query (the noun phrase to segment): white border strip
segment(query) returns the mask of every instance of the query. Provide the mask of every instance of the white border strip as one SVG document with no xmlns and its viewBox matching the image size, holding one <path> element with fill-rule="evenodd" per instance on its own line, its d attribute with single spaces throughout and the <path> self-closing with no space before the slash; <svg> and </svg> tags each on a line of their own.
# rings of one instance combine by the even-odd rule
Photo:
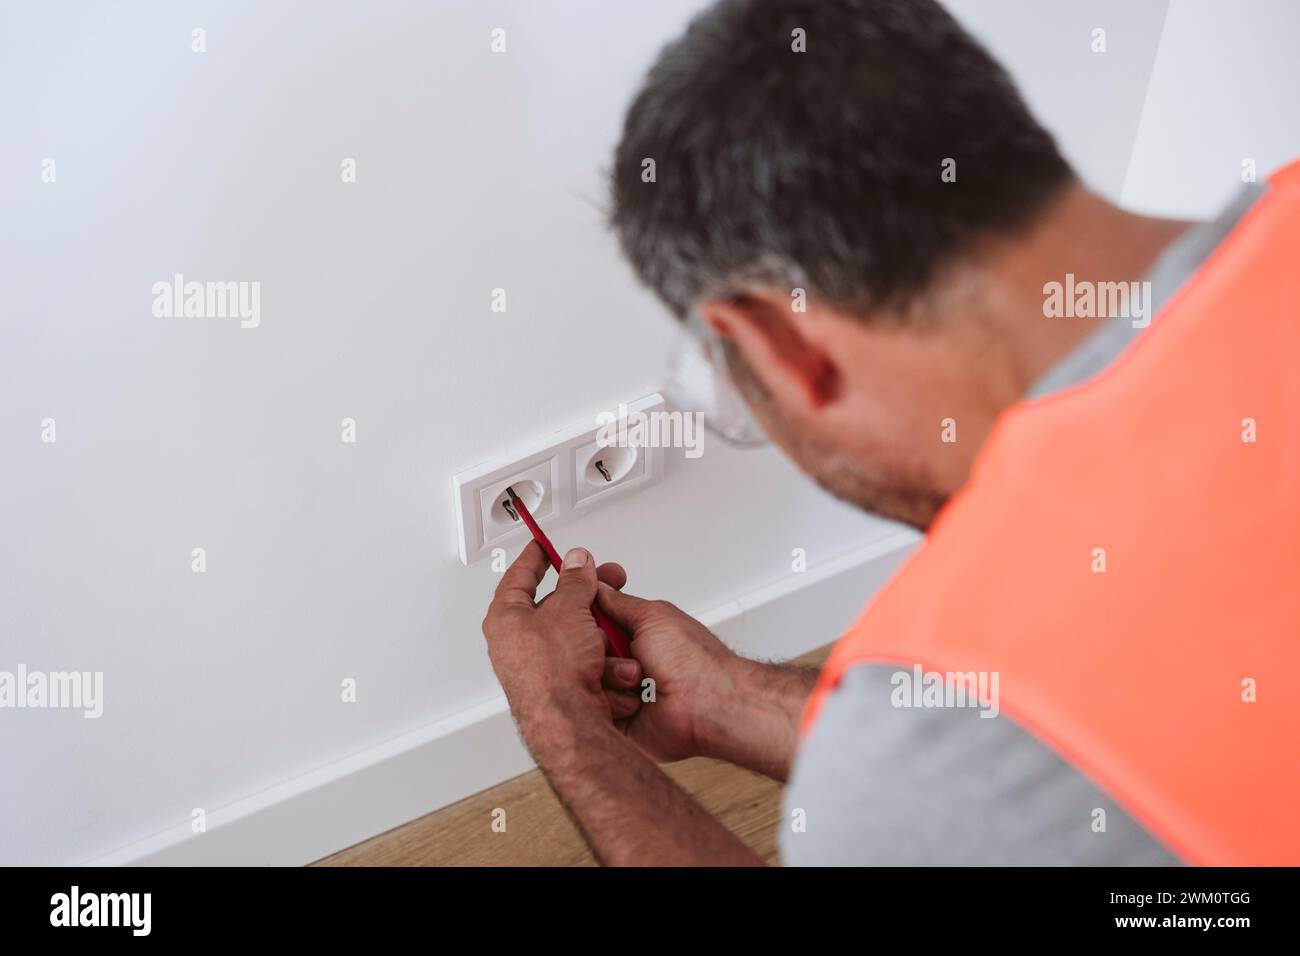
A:
<svg viewBox="0 0 1300 956">
<path fill-rule="evenodd" d="M 189 824 L 182 824 L 87 862 L 96 866 L 145 865 L 303 865 L 449 805 L 527 771 L 534 765 L 520 741 L 502 695 L 473 707 L 210 812 L 204 833 L 194 833 Z M 838 636 L 877 587 L 885 581 L 919 537 L 911 531 L 896 531 L 871 544 L 753 591 L 699 617 L 730 645 L 752 657 L 791 658 L 821 646 Z"/>
</svg>

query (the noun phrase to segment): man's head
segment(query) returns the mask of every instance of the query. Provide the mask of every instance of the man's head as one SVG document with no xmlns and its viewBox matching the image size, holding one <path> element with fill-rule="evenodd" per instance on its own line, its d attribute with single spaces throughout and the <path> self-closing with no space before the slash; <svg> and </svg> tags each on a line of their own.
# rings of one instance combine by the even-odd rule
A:
<svg viewBox="0 0 1300 956">
<path fill-rule="evenodd" d="M 832 492 L 870 509 L 923 527 L 965 475 L 970 455 L 956 450 L 963 440 L 976 441 L 1024 385 L 1014 350 L 1002 346 L 995 289 L 983 280 L 987 258 L 1024 241 L 1044 212 L 1069 194 L 1075 180 L 1050 135 L 1032 118 L 1005 72 L 942 8 L 930 0 L 723 0 L 692 22 L 685 35 L 663 52 L 629 110 L 613 169 L 613 225 L 637 273 L 680 318 L 694 308 L 724 340 L 733 377 L 768 430 L 795 460 Z M 956 445 L 941 440 L 943 418 L 960 417 Z M 645 159 L 654 159 L 654 178 L 643 176 Z"/>
</svg>

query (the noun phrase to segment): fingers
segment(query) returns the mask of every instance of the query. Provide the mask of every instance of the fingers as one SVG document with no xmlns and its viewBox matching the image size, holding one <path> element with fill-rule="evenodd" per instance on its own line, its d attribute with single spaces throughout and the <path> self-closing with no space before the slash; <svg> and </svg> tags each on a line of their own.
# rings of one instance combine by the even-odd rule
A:
<svg viewBox="0 0 1300 956">
<path fill-rule="evenodd" d="M 530 541 L 506 572 L 499 583 L 488 613 L 505 608 L 516 607 L 533 608 L 536 591 L 549 566 L 545 553 L 536 541 Z"/>
<path fill-rule="evenodd" d="M 631 691 L 620 691 L 606 690 L 605 695 L 610 708 L 612 717 L 615 721 L 624 720 L 635 715 L 640 710 L 641 700 L 639 694 Z"/>
<path fill-rule="evenodd" d="M 641 705 L 640 686 L 642 671 L 640 663 L 634 659 L 608 658 L 605 662 L 602 684 L 611 710 L 612 717 L 615 721 L 624 720 L 633 716 L 639 711 Z"/>
<path fill-rule="evenodd" d="M 608 690 L 626 690 L 639 688 L 642 677 L 642 670 L 640 662 L 634 659 L 610 657 L 605 660 L 602 678 L 602 685 Z"/>
<path fill-rule="evenodd" d="M 591 605 L 597 588 L 597 578 L 595 564 L 589 552 L 582 548 L 574 548 L 567 552 L 563 561 L 556 589 L 552 598 L 552 603 L 568 607 L 588 609 Z"/>
<path fill-rule="evenodd" d="M 597 577 L 599 584 L 606 585 L 620 590 L 626 583 L 627 575 L 622 566 L 614 562 L 608 562 L 597 567 Z M 538 608 L 543 606 L 554 592 L 546 594 L 537 603 Z"/>
<path fill-rule="evenodd" d="M 607 562 L 597 567 L 597 580 L 619 591 L 624 587 L 627 581 L 627 573 L 622 566 L 614 562 Z"/>
<path fill-rule="evenodd" d="M 655 602 L 624 593 L 611 587 L 599 587 L 596 599 L 600 608 L 612 619 L 626 629 L 634 633 L 648 618 L 655 608 Z"/>
</svg>

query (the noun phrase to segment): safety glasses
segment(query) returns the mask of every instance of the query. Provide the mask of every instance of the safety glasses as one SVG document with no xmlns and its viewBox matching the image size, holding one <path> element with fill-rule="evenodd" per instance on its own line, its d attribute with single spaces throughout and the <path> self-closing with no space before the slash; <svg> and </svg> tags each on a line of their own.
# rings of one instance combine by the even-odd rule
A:
<svg viewBox="0 0 1300 956">
<path fill-rule="evenodd" d="M 706 429 L 730 445 L 741 448 L 756 448 L 767 444 L 769 440 L 764 430 L 752 414 L 747 403 L 731 379 L 721 339 L 696 310 L 692 310 L 670 352 L 665 392 L 673 407 L 686 412 L 700 412 Z"/>
</svg>

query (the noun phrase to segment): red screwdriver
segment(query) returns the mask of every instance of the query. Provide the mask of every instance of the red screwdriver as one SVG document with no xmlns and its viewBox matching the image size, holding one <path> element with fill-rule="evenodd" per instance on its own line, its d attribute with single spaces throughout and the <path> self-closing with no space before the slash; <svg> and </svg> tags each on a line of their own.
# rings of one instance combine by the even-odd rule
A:
<svg viewBox="0 0 1300 956">
<path fill-rule="evenodd" d="M 535 539 L 542 547 L 554 569 L 559 573 L 562 564 L 560 555 L 537 523 L 520 497 L 514 492 L 512 487 L 506 487 L 506 493 L 519 516 L 527 526 Z M 606 637 L 608 655 L 623 658 L 630 658 L 630 639 L 624 630 L 593 605 L 590 612 Z"/>
</svg>

